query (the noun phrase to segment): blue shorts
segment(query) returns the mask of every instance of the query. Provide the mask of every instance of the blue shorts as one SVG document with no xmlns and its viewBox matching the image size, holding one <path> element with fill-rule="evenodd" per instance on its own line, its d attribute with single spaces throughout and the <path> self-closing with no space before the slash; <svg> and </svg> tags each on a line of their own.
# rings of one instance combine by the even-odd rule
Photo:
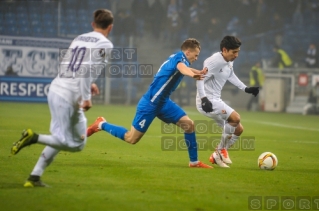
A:
<svg viewBox="0 0 319 211">
<path fill-rule="evenodd" d="M 168 101 L 160 106 L 154 105 L 148 100 L 143 97 L 142 97 L 139 102 L 137 106 L 136 114 L 133 121 L 132 125 L 133 125 L 135 129 L 143 133 L 145 133 L 154 119 L 156 117 L 166 123 L 171 123 L 176 124 L 183 116 L 187 116 L 183 109 L 176 104 L 176 103 L 169 99 Z"/>
</svg>

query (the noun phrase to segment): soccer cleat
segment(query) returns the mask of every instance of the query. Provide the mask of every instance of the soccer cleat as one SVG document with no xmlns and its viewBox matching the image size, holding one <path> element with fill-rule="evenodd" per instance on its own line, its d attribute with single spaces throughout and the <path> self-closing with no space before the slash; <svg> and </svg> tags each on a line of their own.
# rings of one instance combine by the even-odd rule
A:
<svg viewBox="0 0 319 211">
<path fill-rule="evenodd" d="M 193 167 L 192 168 L 194 167 L 201 168 L 213 168 L 213 167 L 203 163 L 200 161 L 199 161 L 195 164 L 193 164 L 189 163 L 189 167 Z"/>
<path fill-rule="evenodd" d="M 42 180 L 37 181 L 33 181 L 27 180 L 24 185 L 24 187 L 28 188 L 39 187 L 51 187 L 49 186 L 41 181 Z"/>
<path fill-rule="evenodd" d="M 232 162 L 229 157 L 228 152 L 225 148 L 224 148 L 220 150 L 216 150 L 219 155 L 220 155 L 223 162 L 227 164 L 232 164 Z"/>
<path fill-rule="evenodd" d="M 102 117 L 98 117 L 93 124 L 90 125 L 87 129 L 87 137 L 89 137 L 95 133 L 100 131 L 101 129 L 99 128 L 99 124 L 102 122 L 106 122 L 106 120 Z"/>
<path fill-rule="evenodd" d="M 29 129 L 22 131 L 22 136 L 19 141 L 15 142 L 12 147 L 11 149 L 11 153 L 14 155 L 18 153 L 21 149 L 29 145 L 36 143 L 35 133 L 30 129 Z"/>
<path fill-rule="evenodd" d="M 221 167 L 224 168 L 229 168 L 229 166 L 225 163 L 222 161 L 221 157 L 218 153 L 214 152 L 214 154 L 213 152 L 209 159 L 212 164 L 216 164 Z"/>
</svg>

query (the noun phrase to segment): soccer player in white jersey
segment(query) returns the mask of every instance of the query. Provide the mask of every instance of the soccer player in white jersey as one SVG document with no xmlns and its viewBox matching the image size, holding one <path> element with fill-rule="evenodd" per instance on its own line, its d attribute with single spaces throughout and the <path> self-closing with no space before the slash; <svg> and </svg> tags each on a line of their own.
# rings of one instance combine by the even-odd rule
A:
<svg viewBox="0 0 319 211">
<path fill-rule="evenodd" d="M 233 68 L 233 62 L 238 56 L 240 50 L 241 42 L 239 39 L 233 36 L 225 36 L 220 44 L 220 52 L 215 53 L 204 61 L 204 68 L 209 69 L 204 80 L 197 81 L 197 86 L 196 107 L 200 113 L 210 118 L 215 120 L 218 125 L 223 128 L 223 133 L 219 144 L 216 150 L 210 157 L 210 161 L 214 164 L 227 168 L 230 167 L 226 164 L 231 164 L 232 162 L 229 157 L 227 149 L 233 145 L 236 142 L 243 131 L 243 127 L 240 121 L 240 115 L 232 108 L 225 103 L 221 98 L 221 91 L 227 80 L 239 88 L 247 93 L 257 96 L 259 92 L 259 87 L 248 87 L 241 81 L 238 78 L 235 74 Z"/>
<path fill-rule="evenodd" d="M 92 108 L 91 95 L 99 94 L 99 88 L 93 83 L 94 79 L 90 74 L 96 68 L 100 65 L 105 65 L 109 50 L 114 46 L 107 38 L 113 26 L 113 15 L 110 10 L 102 9 L 94 11 L 94 19 L 92 23 L 93 31 L 80 35 L 74 39 L 60 64 L 58 74 L 51 84 L 48 95 L 48 102 L 51 114 L 50 135 L 35 134 L 31 129 L 24 130 L 19 141 L 15 142 L 11 149 L 11 153 L 15 155 L 26 146 L 37 143 L 46 145 L 39 159 L 29 177 L 23 187 L 43 187 L 47 186 L 40 179 L 45 169 L 53 160 L 60 150 L 75 152 L 80 151 L 84 148 L 87 138 L 86 136 L 87 122 L 84 112 Z M 80 75 L 86 72 L 86 75 Z"/>
</svg>

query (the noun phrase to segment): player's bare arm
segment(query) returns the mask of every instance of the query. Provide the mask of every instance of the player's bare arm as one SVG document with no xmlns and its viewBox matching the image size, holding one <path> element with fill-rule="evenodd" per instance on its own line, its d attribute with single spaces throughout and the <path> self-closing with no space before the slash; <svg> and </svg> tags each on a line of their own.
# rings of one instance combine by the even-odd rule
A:
<svg viewBox="0 0 319 211">
<path fill-rule="evenodd" d="M 201 74 L 205 75 L 208 71 L 208 70 L 205 66 L 205 68 L 202 69 L 204 70 L 199 70 L 192 68 L 190 68 L 193 73 L 197 74 Z"/>
<path fill-rule="evenodd" d="M 182 74 L 193 78 L 197 80 L 201 80 L 204 79 L 204 75 L 201 73 L 197 73 L 199 74 L 194 73 L 191 68 L 187 67 L 184 63 L 181 62 L 177 64 L 177 68 Z"/>
</svg>

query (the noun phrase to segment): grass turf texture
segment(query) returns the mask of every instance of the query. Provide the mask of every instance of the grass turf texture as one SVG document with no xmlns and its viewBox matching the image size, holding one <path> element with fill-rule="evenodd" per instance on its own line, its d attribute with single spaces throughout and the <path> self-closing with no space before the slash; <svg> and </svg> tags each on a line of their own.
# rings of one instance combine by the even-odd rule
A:
<svg viewBox="0 0 319 211">
<path fill-rule="evenodd" d="M 255 136 L 254 150 L 248 151 L 239 150 L 230 152 L 233 163 L 230 169 L 222 169 L 218 167 L 211 169 L 193 169 L 188 167 L 188 161 L 187 150 L 163 151 L 161 141 L 162 133 L 160 120 L 155 120 L 142 140 L 136 145 L 130 145 L 119 140 L 102 131 L 89 138 L 86 146 L 83 151 L 78 153 L 60 152 L 53 163 L 46 170 L 42 178 L 52 188 L 45 188 L 27 189 L 22 186 L 31 171 L 43 149 L 43 145 L 35 145 L 25 148 L 15 156 L 10 155 L 10 147 L 20 136 L 22 129 L 30 127 L 37 133 L 49 133 L 50 114 L 47 104 L 7 103 L 1 102 L 0 109 L 0 169 L 0 204 L 1 210 L 34 210 L 38 211 L 63 210 L 169 210 L 192 210 L 196 211 L 213 210 L 248 210 L 248 196 L 294 196 L 319 196 L 318 163 L 319 156 L 318 123 L 318 116 L 307 116 L 279 113 L 264 113 L 239 111 L 245 129 L 243 136 Z M 109 122 L 129 128 L 135 113 L 135 107 L 95 105 L 91 110 L 86 113 L 88 124 L 92 123 L 97 116 L 103 115 Z M 278 157 L 279 165 L 274 171 L 259 170 L 257 166 L 257 158 L 264 151 L 271 151 Z M 193 120 L 210 120 L 200 115 L 194 108 L 186 108 L 187 113 Z M 208 164 L 208 158 L 212 152 L 208 149 L 199 151 L 199 159 Z"/>
</svg>

